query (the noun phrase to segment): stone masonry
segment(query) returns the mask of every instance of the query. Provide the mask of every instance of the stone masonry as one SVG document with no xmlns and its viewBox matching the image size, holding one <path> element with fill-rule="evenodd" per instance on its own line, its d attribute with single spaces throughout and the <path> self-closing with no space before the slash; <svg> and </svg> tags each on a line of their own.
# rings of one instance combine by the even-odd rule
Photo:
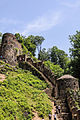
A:
<svg viewBox="0 0 80 120">
<path fill-rule="evenodd" d="M 71 99 L 69 96 L 69 94 L 67 94 L 68 89 L 75 91 L 75 94 L 77 90 L 78 92 L 79 88 L 78 80 L 70 75 L 65 75 L 63 76 L 58 79 L 57 78 L 56 85 L 55 90 L 56 88 L 55 92 L 56 90 L 57 104 L 58 105 L 60 105 L 61 109 L 61 111 L 59 115 L 58 113 L 58 118 L 61 118 L 63 120 L 73 120 L 73 119 L 74 117 L 75 119 L 74 120 L 78 120 L 80 119 L 76 118 L 76 116 L 75 115 L 77 114 L 74 113 L 73 115 L 73 112 L 74 111 L 75 112 L 76 112 L 76 108 L 76 106 L 74 107 L 74 106 L 73 103 L 74 104 L 74 101 L 72 100 Z M 72 109 L 71 110 L 71 105 L 73 105 L 72 107 L 73 107 L 75 108 L 74 110 L 72 112 Z M 71 104 L 71 100 L 72 102 Z"/>
<path fill-rule="evenodd" d="M 1 49 L 0 55 L 1 55 L 6 62 L 12 65 L 16 65 L 17 63 L 17 56 L 21 54 L 22 52 L 21 44 L 17 41 L 15 35 L 14 35 L 10 33 L 5 33 L 2 38 Z"/>
</svg>

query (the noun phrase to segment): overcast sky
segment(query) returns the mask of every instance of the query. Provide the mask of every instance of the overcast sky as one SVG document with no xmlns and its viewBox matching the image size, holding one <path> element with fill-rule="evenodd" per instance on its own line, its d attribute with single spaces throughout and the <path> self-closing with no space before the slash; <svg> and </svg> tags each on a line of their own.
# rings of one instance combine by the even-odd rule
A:
<svg viewBox="0 0 80 120">
<path fill-rule="evenodd" d="M 58 48 L 63 50 L 67 53 L 68 53 L 70 45 L 69 39 L 69 35 L 72 35 L 76 33 L 76 30 L 80 30 L 80 0 L 0 0 L 0 32 L 4 33 L 7 32 L 15 33 L 18 32 L 22 34 L 27 36 L 32 34 L 33 35 L 42 35 L 45 39 L 44 44 L 43 42 L 43 47 L 48 48 L 46 49 L 53 47 L 53 46 L 57 46 Z"/>
</svg>

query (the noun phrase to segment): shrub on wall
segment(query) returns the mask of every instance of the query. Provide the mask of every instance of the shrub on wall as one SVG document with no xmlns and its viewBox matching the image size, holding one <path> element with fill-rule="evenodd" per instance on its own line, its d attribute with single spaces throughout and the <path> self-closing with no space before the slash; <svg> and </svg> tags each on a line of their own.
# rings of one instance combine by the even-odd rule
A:
<svg viewBox="0 0 80 120">
<path fill-rule="evenodd" d="M 57 78 L 63 75 L 64 71 L 59 65 L 53 65 L 55 64 L 50 61 L 45 61 L 44 63 L 46 67 L 47 67 L 52 70 L 52 73 L 53 71 L 56 77 Z"/>
</svg>

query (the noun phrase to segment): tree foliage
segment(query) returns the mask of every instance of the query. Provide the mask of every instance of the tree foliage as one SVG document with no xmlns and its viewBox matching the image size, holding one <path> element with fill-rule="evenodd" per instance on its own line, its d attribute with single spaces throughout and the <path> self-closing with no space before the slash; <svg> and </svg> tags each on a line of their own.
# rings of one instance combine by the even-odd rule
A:
<svg viewBox="0 0 80 120">
<path fill-rule="evenodd" d="M 75 35 L 70 35 L 69 38 L 70 39 L 71 47 L 69 50 L 70 50 L 71 61 L 70 68 L 72 75 L 80 79 L 80 32 L 78 31 L 77 30 Z"/>
<path fill-rule="evenodd" d="M 42 43 L 44 41 L 44 37 L 40 36 L 35 36 L 31 35 L 27 37 L 25 36 L 23 36 L 18 33 L 15 34 L 17 41 L 18 39 L 18 42 L 22 43 L 22 45 L 26 47 L 28 50 L 29 51 L 34 55 L 32 56 L 35 56 L 36 48 L 38 49 L 38 54 L 40 52 Z"/>
<path fill-rule="evenodd" d="M 2 33 L 0 31 L 0 44 L 2 40 Z"/>
<path fill-rule="evenodd" d="M 35 36 L 34 42 L 38 50 L 38 54 L 41 50 L 41 46 L 43 41 L 45 40 L 44 37 L 40 36 Z"/>
<path fill-rule="evenodd" d="M 25 37 L 21 35 L 18 33 L 15 34 L 17 40 L 19 40 L 17 41 L 21 43 L 24 42 Z"/>
<path fill-rule="evenodd" d="M 64 70 L 58 65 L 53 65 L 55 64 L 50 61 L 45 61 L 44 63 L 48 68 L 52 70 L 52 72 L 54 72 L 56 78 L 58 78 L 62 76 L 64 72 Z"/>
<path fill-rule="evenodd" d="M 28 37 L 24 39 L 24 44 L 28 50 L 29 51 L 33 54 L 34 57 L 35 55 L 36 49 L 36 45 L 34 43 L 34 37 L 35 36 L 32 35 L 28 36 Z"/>
<path fill-rule="evenodd" d="M 51 58 L 51 62 L 54 62 L 55 66 L 56 64 L 61 65 L 59 66 L 63 69 L 66 69 L 69 62 L 69 60 L 68 56 L 64 51 L 59 49 L 55 46 L 54 45 L 51 49 L 51 56 L 50 54 Z"/>
<path fill-rule="evenodd" d="M 44 61 L 46 61 L 50 59 L 49 51 L 46 51 L 46 48 L 44 48 L 39 52 L 38 57 L 38 59 Z"/>
<path fill-rule="evenodd" d="M 36 44 L 35 46 L 33 39 L 34 39 L 34 35 L 33 37 L 32 35 L 27 37 L 23 36 L 18 33 L 15 34 L 17 40 L 19 40 L 17 41 L 21 43 L 23 48 L 23 51 L 26 55 L 27 51 L 28 51 L 32 53 L 34 57 L 36 49 Z"/>
<path fill-rule="evenodd" d="M 71 54 L 70 54 L 72 59 L 79 58 L 80 58 L 80 32 L 78 31 L 76 31 L 76 34 L 71 36 L 69 36 L 70 41 L 71 45 L 71 48 L 69 49 Z"/>
</svg>

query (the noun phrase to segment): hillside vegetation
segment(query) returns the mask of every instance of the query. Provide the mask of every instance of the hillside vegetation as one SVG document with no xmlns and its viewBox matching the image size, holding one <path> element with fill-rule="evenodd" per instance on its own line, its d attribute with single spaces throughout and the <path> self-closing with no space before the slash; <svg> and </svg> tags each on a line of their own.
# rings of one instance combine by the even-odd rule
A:
<svg viewBox="0 0 80 120">
<path fill-rule="evenodd" d="M 59 65 L 53 65 L 55 64 L 50 61 L 45 61 L 44 63 L 46 67 L 47 67 L 55 74 L 55 78 L 58 78 L 63 75 L 64 71 Z"/>
<path fill-rule="evenodd" d="M 48 116 L 48 115 L 51 111 L 52 108 L 51 103 L 47 95 L 44 91 L 48 86 L 48 85 L 45 81 L 41 80 L 35 76 L 29 71 L 25 70 L 23 70 L 17 67 L 13 67 L 10 65 L 2 61 L 0 61 L 0 72 L 1 74 L 5 74 L 6 78 L 3 82 L 1 80 L 0 83 L 0 120 L 15 120 L 15 117 L 18 120 L 32 120 L 33 116 L 34 116 L 33 112 L 36 111 L 37 111 L 39 116 L 42 117 Z"/>
</svg>

